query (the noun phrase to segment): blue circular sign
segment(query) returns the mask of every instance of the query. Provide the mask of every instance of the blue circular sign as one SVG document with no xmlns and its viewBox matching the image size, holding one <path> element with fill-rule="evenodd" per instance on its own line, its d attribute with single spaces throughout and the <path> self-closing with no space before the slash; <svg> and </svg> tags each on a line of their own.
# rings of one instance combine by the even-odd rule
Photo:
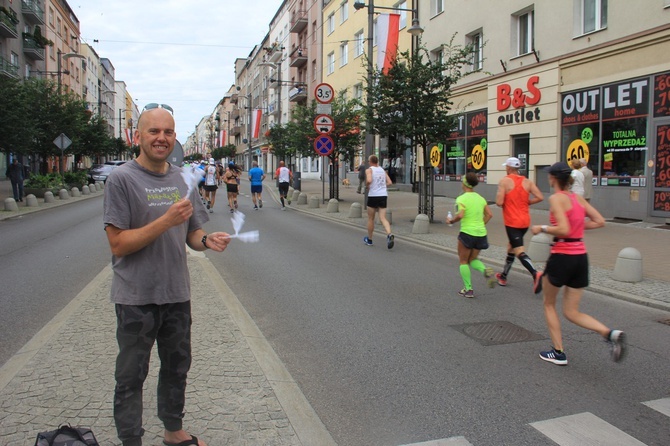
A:
<svg viewBox="0 0 670 446">
<path fill-rule="evenodd" d="M 334 141 L 330 136 L 326 135 L 322 135 L 315 139 L 314 144 L 314 148 L 317 154 L 324 156 L 328 156 L 333 152 L 334 148 Z"/>
</svg>

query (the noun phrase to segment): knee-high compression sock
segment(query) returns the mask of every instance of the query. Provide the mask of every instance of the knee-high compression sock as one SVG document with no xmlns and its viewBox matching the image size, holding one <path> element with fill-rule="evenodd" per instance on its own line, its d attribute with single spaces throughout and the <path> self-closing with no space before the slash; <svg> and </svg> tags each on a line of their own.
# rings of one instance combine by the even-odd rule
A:
<svg viewBox="0 0 670 446">
<path fill-rule="evenodd" d="M 477 271 L 483 274 L 484 274 L 486 268 L 482 261 L 478 259 L 475 259 L 470 262 L 470 266 Z"/>
<path fill-rule="evenodd" d="M 523 266 L 530 272 L 533 277 L 537 274 L 537 272 L 529 256 L 524 252 L 518 255 L 519 259 Z"/>
<path fill-rule="evenodd" d="M 467 291 L 468 290 L 472 289 L 471 278 L 471 273 L 470 266 L 466 264 L 462 264 L 459 266 L 459 270 L 463 281 L 464 287 Z"/>
<path fill-rule="evenodd" d="M 282 207 L 284 207 L 285 206 L 284 197 L 282 196 L 280 196 L 280 199 Z"/>
<path fill-rule="evenodd" d="M 508 253 L 505 262 L 502 273 L 503 278 L 506 278 L 512 266 L 515 259 L 515 257 L 514 253 Z"/>
</svg>

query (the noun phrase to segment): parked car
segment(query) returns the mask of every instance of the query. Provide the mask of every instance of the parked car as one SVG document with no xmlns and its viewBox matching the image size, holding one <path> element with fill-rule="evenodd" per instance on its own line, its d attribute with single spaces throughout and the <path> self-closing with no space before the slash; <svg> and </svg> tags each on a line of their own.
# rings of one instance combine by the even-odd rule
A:
<svg viewBox="0 0 670 446">
<path fill-rule="evenodd" d="M 106 182 L 107 178 L 113 169 L 125 163 L 125 160 L 112 160 L 114 161 L 109 161 L 103 164 L 98 164 L 94 165 L 89 169 L 87 177 L 89 184 L 93 184 L 99 181 Z"/>
</svg>

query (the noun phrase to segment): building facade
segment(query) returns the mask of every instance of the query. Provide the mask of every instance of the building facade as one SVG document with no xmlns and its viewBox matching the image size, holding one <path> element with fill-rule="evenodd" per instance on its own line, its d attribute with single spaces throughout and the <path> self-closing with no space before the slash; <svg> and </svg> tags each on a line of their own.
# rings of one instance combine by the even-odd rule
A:
<svg viewBox="0 0 670 446">
<path fill-rule="evenodd" d="M 430 50 L 432 57 L 441 57 L 444 45 L 454 35 L 457 44 L 474 46 L 475 51 L 467 75 L 453 91 L 457 126 L 444 140 L 435 142 L 442 145 L 442 159 L 435 171 L 436 193 L 456 196 L 460 189 L 459 180 L 466 171 L 477 171 L 486 184 L 478 188 L 489 201 L 494 198 L 498 181 L 506 174 L 502 165 L 507 156 L 517 156 L 522 162 L 522 171 L 548 192 L 547 177 L 542 168 L 555 162 L 584 158 L 594 173 L 592 202 L 606 217 L 639 220 L 670 218 L 670 190 L 667 141 L 670 136 L 670 60 L 667 56 L 670 45 L 670 1 L 654 0 L 644 6 L 623 0 L 582 0 L 530 3 L 523 1 L 494 2 L 461 0 L 449 2 L 427 2 L 419 13 L 426 30 L 421 42 Z"/>
</svg>

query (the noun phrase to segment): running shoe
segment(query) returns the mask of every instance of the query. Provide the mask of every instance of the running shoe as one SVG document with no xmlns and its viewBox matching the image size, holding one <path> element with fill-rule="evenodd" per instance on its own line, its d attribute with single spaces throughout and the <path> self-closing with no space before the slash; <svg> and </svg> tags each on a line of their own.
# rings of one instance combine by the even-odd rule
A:
<svg viewBox="0 0 670 446">
<path fill-rule="evenodd" d="M 495 276 L 496 282 L 497 280 L 498 285 L 502 286 L 506 286 L 507 285 L 507 281 L 506 278 L 503 278 L 502 273 L 496 273 Z"/>
<path fill-rule="evenodd" d="M 289 197 L 287 197 L 287 202 L 289 206 L 291 203 L 291 198 Z"/>
<path fill-rule="evenodd" d="M 608 337 L 608 342 L 610 345 L 611 353 L 611 357 L 614 362 L 618 362 L 622 360 L 625 354 L 626 345 L 625 344 L 625 340 L 626 336 L 624 332 L 620 330 L 612 330 Z"/>
<path fill-rule="evenodd" d="M 494 276 L 494 272 L 492 268 L 488 267 L 486 267 L 484 272 L 484 276 L 487 280 L 487 286 L 490 288 L 494 288 L 497 282 L 497 280 Z"/>
<path fill-rule="evenodd" d="M 259 209 L 257 205 L 254 205 L 254 210 L 258 210 Z"/>
<path fill-rule="evenodd" d="M 238 204 L 237 201 L 234 201 L 234 208 L 237 209 L 238 208 Z"/>
<path fill-rule="evenodd" d="M 540 358 L 546 361 L 551 362 L 557 365 L 567 365 L 568 363 L 567 358 L 565 352 L 558 353 L 552 346 L 552 350 L 540 352 Z"/>
<path fill-rule="evenodd" d="M 366 236 L 363 239 L 365 245 L 370 246 L 374 245 L 373 244 L 372 240 Z"/>
<path fill-rule="evenodd" d="M 211 208 L 209 200 L 206 205 L 206 208 L 209 209 Z"/>
<path fill-rule="evenodd" d="M 213 213 L 214 212 L 212 208 L 210 208 L 209 211 L 209 213 Z"/>
<path fill-rule="evenodd" d="M 474 298 L 474 292 L 471 288 L 470 290 L 463 289 L 458 292 L 459 296 L 460 295 L 467 298 Z"/>
<path fill-rule="evenodd" d="M 284 210 L 286 209 L 284 205 L 282 205 L 281 208 L 282 211 L 286 211 Z"/>
<path fill-rule="evenodd" d="M 392 249 L 394 245 L 394 236 L 393 234 L 389 234 L 387 237 L 387 247 L 388 249 Z"/>
<path fill-rule="evenodd" d="M 260 209 L 261 208 L 263 207 L 263 203 L 261 199 L 257 200 L 260 202 L 258 204 Z"/>
<path fill-rule="evenodd" d="M 234 209 L 231 208 L 230 211 L 232 213 L 234 213 Z"/>
<path fill-rule="evenodd" d="M 534 277 L 533 290 L 534 294 L 538 294 L 542 292 L 542 282 L 543 272 L 541 271 L 537 271 Z"/>
</svg>

